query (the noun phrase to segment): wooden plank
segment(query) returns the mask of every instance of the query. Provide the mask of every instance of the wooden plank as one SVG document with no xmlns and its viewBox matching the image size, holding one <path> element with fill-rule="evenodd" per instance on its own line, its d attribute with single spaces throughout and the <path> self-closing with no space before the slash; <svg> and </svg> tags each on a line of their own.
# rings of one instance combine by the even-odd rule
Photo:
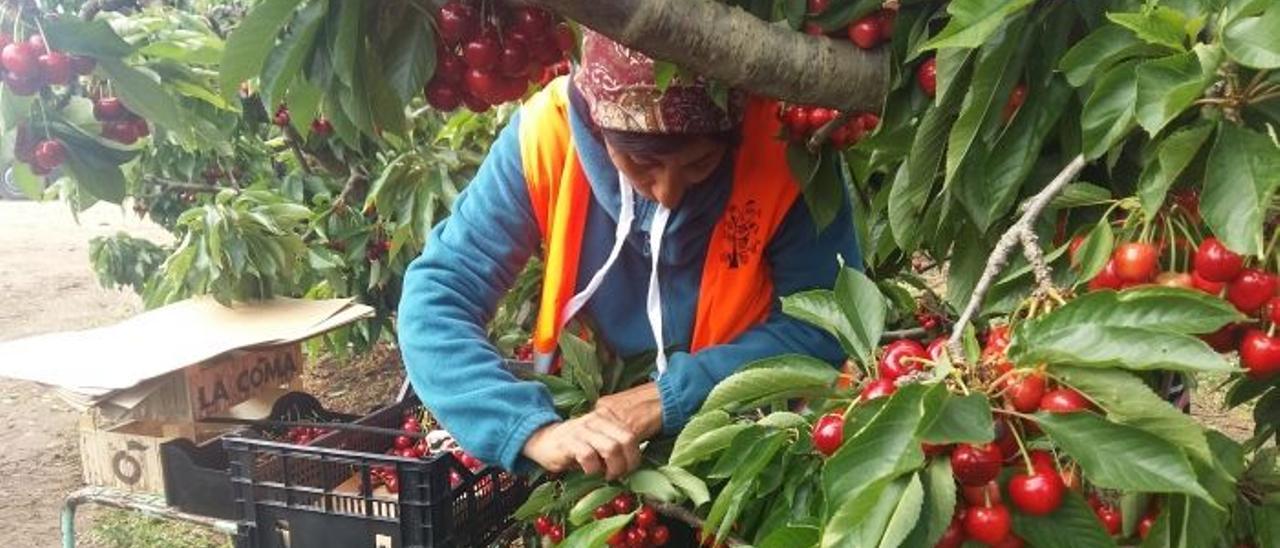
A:
<svg viewBox="0 0 1280 548">
<path fill-rule="evenodd" d="M 163 436 L 163 426 L 159 423 L 138 421 L 121 426 L 112 430 L 81 429 L 79 437 L 83 475 L 86 484 L 120 489 L 124 491 L 163 494 L 164 486 L 160 457 L 160 444 L 173 438 Z"/>
<path fill-rule="evenodd" d="M 190 367 L 186 368 L 186 385 L 193 421 L 225 412 L 234 406 L 271 389 L 290 384 L 302 372 L 303 362 L 300 343 L 281 346 L 239 351 Z"/>
</svg>

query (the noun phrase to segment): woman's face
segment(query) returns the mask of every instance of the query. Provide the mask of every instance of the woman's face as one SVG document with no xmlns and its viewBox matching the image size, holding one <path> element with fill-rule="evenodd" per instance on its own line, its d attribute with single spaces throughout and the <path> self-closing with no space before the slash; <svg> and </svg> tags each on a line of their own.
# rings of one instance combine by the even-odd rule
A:
<svg viewBox="0 0 1280 548">
<path fill-rule="evenodd" d="M 680 202 L 688 188 L 705 181 L 719 165 L 728 148 L 727 144 L 708 137 L 699 137 L 680 149 L 666 154 L 640 154 L 617 150 L 606 141 L 607 151 L 614 164 L 629 181 L 638 193 L 661 204 L 669 209 L 674 209 Z"/>
</svg>

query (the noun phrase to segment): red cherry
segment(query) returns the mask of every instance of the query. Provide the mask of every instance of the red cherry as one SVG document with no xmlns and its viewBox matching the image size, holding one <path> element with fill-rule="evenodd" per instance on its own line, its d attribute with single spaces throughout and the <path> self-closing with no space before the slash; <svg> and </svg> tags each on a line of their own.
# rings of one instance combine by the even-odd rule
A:
<svg viewBox="0 0 1280 548">
<path fill-rule="evenodd" d="M 535 518 L 534 527 L 535 531 L 540 535 L 544 536 L 548 534 L 554 525 L 554 523 L 550 517 L 546 515 L 542 515 Z"/>
<path fill-rule="evenodd" d="M 1029 457 L 1032 463 L 1032 468 L 1038 470 L 1046 470 L 1057 471 L 1057 466 L 1056 458 L 1050 452 L 1042 450 L 1034 450 L 1030 452 Z"/>
<path fill-rule="evenodd" d="M 1123 521 L 1121 512 L 1117 508 L 1099 501 L 1095 507 L 1095 514 L 1110 536 L 1115 536 L 1121 533 Z M 1091 498 L 1091 502 L 1097 499 Z"/>
<path fill-rule="evenodd" d="M 1004 456 L 999 446 L 994 443 L 981 444 L 983 445 L 960 444 L 952 451 L 950 459 L 953 474 L 962 485 L 981 486 L 995 479 L 999 474 Z"/>
<path fill-rule="evenodd" d="M 879 126 L 879 118 L 875 113 L 865 112 L 858 115 L 856 119 L 859 125 L 867 133 L 873 132 Z"/>
<path fill-rule="evenodd" d="M 1040 402 L 1046 390 L 1046 381 L 1044 375 L 1040 373 L 1029 373 L 1009 385 L 1005 392 L 1005 399 L 1018 411 L 1024 413 L 1033 413 L 1040 408 Z"/>
<path fill-rule="evenodd" d="M 496 104 L 501 102 L 500 100 L 503 94 L 502 82 L 496 75 L 488 71 L 473 68 L 467 71 L 466 76 L 466 87 L 469 95 L 483 100 L 490 104 Z"/>
<path fill-rule="evenodd" d="M 500 98 L 503 102 L 516 101 L 520 100 L 528 89 L 528 83 L 524 78 L 518 77 L 513 78 L 505 78 L 500 83 Z"/>
<path fill-rule="evenodd" d="M 1227 299 L 1242 312 L 1251 315 L 1255 313 L 1276 294 L 1277 284 L 1276 278 L 1272 274 L 1255 269 L 1245 269 L 1227 286 Z"/>
<path fill-rule="evenodd" d="M 145 119 L 139 117 L 131 120 L 131 129 L 134 135 L 135 135 L 139 138 L 149 136 L 151 132 L 148 124 Z"/>
<path fill-rule="evenodd" d="M 127 111 L 122 102 L 116 97 L 102 97 L 95 101 L 94 106 L 94 115 L 97 120 L 103 121 L 119 120 Z"/>
<path fill-rule="evenodd" d="M 830 4 L 830 0 L 807 0 L 807 13 L 814 15 L 820 14 L 826 11 Z"/>
<path fill-rule="evenodd" d="M 648 541 L 648 532 L 646 529 L 639 527 L 633 527 L 627 531 L 627 539 L 630 546 L 635 546 L 642 547 L 647 545 Z"/>
<path fill-rule="evenodd" d="M 561 54 L 568 54 L 576 48 L 577 38 L 571 27 L 565 23 L 560 23 L 554 28 L 553 33 L 554 42 Z"/>
<path fill-rule="evenodd" d="M 620 493 L 611 502 L 614 509 L 617 514 L 623 514 L 630 513 L 635 507 L 635 501 L 631 496 L 625 493 Z"/>
<path fill-rule="evenodd" d="M 327 118 L 321 117 L 313 120 L 311 128 L 313 133 L 320 137 L 326 137 L 332 134 L 333 130 L 332 123 Z"/>
<path fill-rule="evenodd" d="M 885 346 L 881 358 L 878 363 L 877 369 L 882 379 L 895 380 L 900 377 L 923 369 L 923 361 L 930 359 L 927 349 L 917 341 L 909 339 L 898 339 Z"/>
<path fill-rule="evenodd" d="M 63 144 L 55 140 L 50 140 L 41 141 L 36 147 L 34 152 L 35 162 L 37 166 L 44 170 L 49 171 L 60 166 L 65 162 L 66 156 L 66 151 Z"/>
<path fill-rule="evenodd" d="M 500 59 L 502 50 L 497 40 L 490 36 L 483 35 L 465 44 L 462 53 L 462 57 L 468 67 L 474 69 L 487 70 L 494 67 Z"/>
<path fill-rule="evenodd" d="M 851 41 L 861 49 L 870 49 L 876 47 L 881 42 L 881 29 L 880 22 L 874 15 L 870 15 L 856 21 L 848 27 L 848 36 Z"/>
<path fill-rule="evenodd" d="M 0 63 L 11 75 L 21 78 L 33 78 L 39 68 L 38 53 L 32 49 L 27 42 L 17 42 L 5 46 L 0 52 Z"/>
<path fill-rule="evenodd" d="M 1090 407 L 1089 401 L 1077 391 L 1067 388 L 1059 388 L 1045 393 L 1040 402 L 1040 409 L 1052 413 L 1069 413 L 1085 411 Z"/>
<path fill-rule="evenodd" d="M 1006 124 L 1014 117 L 1025 101 L 1027 90 L 1027 86 L 1022 83 L 1018 83 L 1012 91 L 1002 112 L 1002 119 Z"/>
<path fill-rule="evenodd" d="M 814 22 L 806 22 L 803 27 L 803 33 L 813 36 L 825 36 L 826 34 L 825 30 L 821 26 Z"/>
<path fill-rule="evenodd" d="M 461 105 L 463 100 L 462 95 L 457 88 L 445 83 L 433 80 L 426 88 L 426 95 L 427 101 L 432 108 L 443 112 L 447 112 L 455 110 Z"/>
<path fill-rule="evenodd" d="M 791 105 L 784 110 L 784 120 L 787 127 L 792 136 L 799 137 L 805 136 L 813 129 L 809 124 L 810 119 L 807 108 L 796 105 Z"/>
<path fill-rule="evenodd" d="M 839 413 L 830 413 L 821 417 L 813 426 L 811 435 L 815 448 L 825 456 L 829 456 L 836 452 L 843 442 L 844 417 Z"/>
<path fill-rule="evenodd" d="M 525 50 L 513 45 L 509 44 L 502 49 L 498 64 L 500 72 L 504 75 L 510 77 L 524 76 L 529 68 L 528 56 Z"/>
<path fill-rule="evenodd" d="M 421 423 L 418 419 L 414 417 L 410 417 L 405 419 L 402 424 L 402 429 L 408 432 L 419 433 L 422 431 Z"/>
<path fill-rule="evenodd" d="M 403 449 L 411 447 L 413 445 L 413 441 L 411 438 L 401 435 L 403 436 L 397 436 L 394 441 L 394 445 L 396 449 Z"/>
<path fill-rule="evenodd" d="M 535 35 L 544 32 L 551 25 L 552 19 L 551 15 L 543 9 L 526 6 L 519 6 L 514 9 L 511 14 L 511 27 L 527 35 Z"/>
<path fill-rule="evenodd" d="M 624 547 L 628 546 L 627 539 L 627 529 L 623 528 L 616 531 L 607 538 L 606 543 L 608 546 L 619 547 Z"/>
<path fill-rule="evenodd" d="M 67 85 L 72 81 L 73 75 L 73 69 L 70 58 L 66 55 L 60 52 L 53 51 L 40 55 L 38 59 L 45 84 L 63 86 Z"/>
<path fill-rule="evenodd" d="M 128 145 L 136 143 L 139 137 L 134 131 L 134 126 L 131 120 L 115 120 L 103 123 L 103 136 L 109 139 Z"/>
<path fill-rule="evenodd" d="M 1210 281 L 1202 277 L 1198 271 L 1191 272 L 1191 285 L 1196 289 L 1211 295 L 1220 295 L 1227 284 L 1226 282 L 1216 282 Z"/>
<path fill-rule="evenodd" d="M 1023 472 L 1016 473 L 1010 478 L 1008 487 L 1011 500 L 1018 509 L 1027 514 L 1037 516 L 1043 516 L 1053 513 L 1061 504 L 1066 489 L 1063 480 L 1056 470 L 1050 469 L 1038 468 L 1030 474 Z"/>
<path fill-rule="evenodd" d="M 951 450 L 951 446 L 946 444 L 933 444 L 925 442 L 920 445 L 922 450 L 927 457 L 931 457 L 946 454 Z"/>
<path fill-rule="evenodd" d="M 1113 258 L 1108 260 L 1104 267 L 1094 278 L 1089 281 L 1088 286 L 1089 290 L 1094 291 L 1105 289 L 1118 289 L 1122 288 L 1124 283 L 1117 271 L 1116 261 Z"/>
<path fill-rule="evenodd" d="M 649 535 L 651 543 L 656 546 L 664 546 L 670 541 L 670 533 L 668 528 L 663 525 L 656 525 L 649 530 Z"/>
<path fill-rule="evenodd" d="M 1141 518 L 1137 525 L 1137 533 L 1140 539 L 1146 539 L 1158 516 L 1153 514 L 1148 514 Z"/>
<path fill-rule="evenodd" d="M 936 58 L 930 57 L 921 63 L 917 68 L 916 77 L 917 85 L 926 96 L 931 97 L 935 97 L 936 93 Z"/>
<path fill-rule="evenodd" d="M 553 544 L 558 544 L 564 540 L 565 532 L 562 526 L 558 525 L 554 525 L 548 532 L 547 536 Z"/>
<path fill-rule="evenodd" d="M 479 18 L 474 8 L 470 5 L 455 1 L 451 1 L 442 6 L 437 19 L 437 25 L 441 39 L 448 45 L 456 45 L 469 40 L 479 32 Z"/>
<path fill-rule="evenodd" d="M 90 75 L 96 67 L 97 62 L 95 58 L 86 56 L 74 55 L 70 57 L 72 68 L 75 74 L 82 76 Z"/>
<path fill-rule="evenodd" d="M 964 529 L 967 536 L 971 539 L 993 545 L 997 544 L 1005 540 L 1010 533 L 1011 527 L 1011 515 L 1005 506 L 997 504 L 989 507 L 972 507 L 967 510 L 964 519 Z"/>
<path fill-rule="evenodd" d="M 43 36 L 37 33 L 38 34 L 33 34 L 28 37 L 27 42 L 32 51 L 39 53 L 47 53 L 49 50 Z"/>
<path fill-rule="evenodd" d="M 656 524 L 658 520 L 657 512 L 652 507 L 645 505 L 638 511 L 635 517 L 635 524 L 640 527 L 645 528 L 649 528 Z"/>
<path fill-rule="evenodd" d="M 1239 324 L 1227 324 L 1214 333 L 1199 336 L 1200 338 L 1210 345 L 1215 351 L 1222 352 L 1228 352 L 1236 349 L 1239 341 L 1241 332 Z"/>
<path fill-rule="evenodd" d="M 593 515 L 596 520 L 601 520 L 606 519 L 615 515 L 615 513 L 611 505 L 606 504 L 596 508 L 593 512 Z"/>
<path fill-rule="evenodd" d="M 465 93 L 462 98 L 462 102 L 467 108 L 469 110 L 475 113 L 482 113 L 488 111 L 491 105 L 484 99 L 477 97 L 470 93 Z"/>
<path fill-rule="evenodd" d="M 1114 252 L 1112 258 L 1116 266 L 1116 273 L 1122 282 L 1135 283 L 1141 283 L 1149 281 L 1155 276 L 1158 266 L 1159 252 L 1155 246 L 1147 243 L 1131 242 L 1120 245 Z"/>
<path fill-rule="evenodd" d="M 1243 257 L 1230 250 L 1217 239 L 1212 236 L 1204 240 L 1197 249 L 1193 259 L 1193 268 L 1205 281 L 1226 283 L 1235 279 L 1240 273 L 1243 267 Z"/>
<path fill-rule="evenodd" d="M 892 38 L 894 25 L 897 13 L 897 10 L 881 9 L 875 14 L 880 23 L 880 37 L 882 41 L 890 41 Z"/>
<path fill-rule="evenodd" d="M 1257 329 L 1250 329 L 1245 332 L 1239 348 L 1241 362 L 1246 370 L 1249 377 L 1255 380 L 1265 380 L 1280 372 L 1280 337 L 1268 336 L 1264 331 Z"/>
<path fill-rule="evenodd" d="M 890 396 L 896 391 L 897 387 L 893 380 L 883 378 L 873 380 L 866 385 L 859 397 L 860 401 L 865 402 L 884 397 Z"/>
<path fill-rule="evenodd" d="M 808 126 L 816 130 L 822 127 L 834 119 L 837 114 L 834 110 L 821 107 L 815 107 L 808 111 L 809 122 Z"/>
<path fill-rule="evenodd" d="M 1025 544 L 1023 540 L 1015 534 L 1011 534 L 1002 541 L 992 546 L 995 548 L 1023 548 Z"/>
</svg>

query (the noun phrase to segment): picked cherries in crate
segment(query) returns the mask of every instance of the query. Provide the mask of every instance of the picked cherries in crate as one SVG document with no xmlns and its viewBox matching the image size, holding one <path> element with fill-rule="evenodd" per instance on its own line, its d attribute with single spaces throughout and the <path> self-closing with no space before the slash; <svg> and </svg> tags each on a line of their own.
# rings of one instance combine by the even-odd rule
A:
<svg viewBox="0 0 1280 548">
<path fill-rule="evenodd" d="M 434 453 L 445 452 L 453 453 L 456 459 L 469 470 L 477 473 L 486 466 L 478 459 L 462 450 L 450 433 L 440 428 L 428 432 L 425 438 L 418 438 L 408 435 L 397 436 L 392 447 L 385 454 L 407 458 L 425 459 Z M 394 468 L 387 466 L 375 469 L 372 473 L 375 484 L 384 486 L 390 493 L 397 493 L 399 489 L 399 481 Z M 407 434 L 419 434 L 423 432 L 423 413 L 420 409 L 406 411 L 400 428 Z M 462 484 L 464 480 L 456 470 L 450 470 L 450 486 L 455 488 Z"/>
</svg>

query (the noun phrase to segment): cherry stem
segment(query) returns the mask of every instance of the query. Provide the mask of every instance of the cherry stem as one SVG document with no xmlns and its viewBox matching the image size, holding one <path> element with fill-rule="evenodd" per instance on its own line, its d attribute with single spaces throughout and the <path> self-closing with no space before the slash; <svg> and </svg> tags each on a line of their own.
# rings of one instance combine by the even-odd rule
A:
<svg viewBox="0 0 1280 548">
<path fill-rule="evenodd" d="M 808 150 L 812 153 L 818 153 L 823 145 L 835 130 L 849 122 L 855 112 L 851 109 L 839 112 L 835 117 L 816 130 L 807 143 Z"/>
<path fill-rule="evenodd" d="M 52 52 L 48 42 L 48 40 L 42 25 L 38 16 L 34 20 L 37 31 L 40 35 L 44 43 L 45 49 L 46 54 Z"/>
<path fill-rule="evenodd" d="M 1034 475 L 1034 466 L 1030 458 L 1029 453 L 1026 448 L 1025 444 L 1020 435 L 1018 429 L 1015 425 L 1006 422 L 1021 452 L 1028 475 Z"/>
<path fill-rule="evenodd" d="M 1001 375 L 991 383 L 990 387 L 994 388 L 1001 385 L 1006 379 L 1013 376 L 1017 370 L 1011 369 Z M 987 392 L 993 397 L 999 396 L 1009 389 L 1008 385 L 994 393 Z"/>
</svg>

